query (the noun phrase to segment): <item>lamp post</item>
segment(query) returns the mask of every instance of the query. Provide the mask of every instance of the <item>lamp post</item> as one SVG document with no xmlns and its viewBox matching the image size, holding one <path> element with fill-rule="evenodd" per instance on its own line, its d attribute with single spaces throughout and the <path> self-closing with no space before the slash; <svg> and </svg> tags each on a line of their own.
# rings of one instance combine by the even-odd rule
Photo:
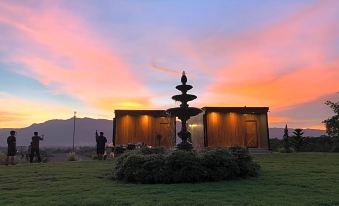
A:
<svg viewBox="0 0 339 206">
<path fill-rule="evenodd" d="M 74 125 L 73 130 L 73 145 L 72 150 L 74 154 L 75 152 L 74 146 L 75 132 L 75 125 L 76 117 L 76 113 L 74 110 L 74 118 L 73 116 L 74 122 L 74 123 L 73 127 Z"/>
</svg>

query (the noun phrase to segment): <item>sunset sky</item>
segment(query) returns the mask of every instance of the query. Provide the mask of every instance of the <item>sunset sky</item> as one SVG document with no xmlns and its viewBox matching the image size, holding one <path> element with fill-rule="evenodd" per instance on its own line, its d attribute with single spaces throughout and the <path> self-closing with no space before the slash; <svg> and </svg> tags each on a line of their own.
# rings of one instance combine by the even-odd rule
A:
<svg viewBox="0 0 339 206">
<path fill-rule="evenodd" d="M 171 100 L 171 96 L 178 93 L 174 87 L 179 83 L 181 72 L 185 70 L 189 79 L 188 83 L 194 86 L 191 93 L 198 95 L 198 99 L 192 102 L 191 106 L 270 106 L 269 120 L 271 127 L 281 127 L 288 123 L 290 127 L 315 128 L 324 128 L 320 122 L 332 114 L 331 110 L 323 103 L 327 100 L 339 101 L 339 26 L 339 1 L 322 0 L 317 1 L 307 0 L 227 0 L 144 0 L 98 1 L 86 0 L 44 1 L 0 0 L 0 128 L 24 127 L 51 119 L 63 119 L 70 118 L 76 110 L 79 117 L 88 117 L 112 119 L 115 109 L 164 109 L 179 105 Z"/>
</svg>

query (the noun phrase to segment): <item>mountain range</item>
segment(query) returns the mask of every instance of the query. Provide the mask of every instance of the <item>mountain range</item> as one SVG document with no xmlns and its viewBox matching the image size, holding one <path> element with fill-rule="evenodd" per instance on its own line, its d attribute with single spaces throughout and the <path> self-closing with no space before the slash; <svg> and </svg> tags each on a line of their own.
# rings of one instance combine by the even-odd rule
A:
<svg viewBox="0 0 339 206">
<path fill-rule="evenodd" d="M 43 123 L 35 124 L 25 128 L 15 129 L 17 133 L 17 145 L 22 146 L 26 146 L 30 143 L 33 132 L 38 131 L 40 135 L 43 134 L 45 135 L 45 139 L 41 143 L 41 147 L 71 147 L 73 140 L 73 135 L 74 119 L 68 119 L 66 120 L 50 120 Z M 112 142 L 112 131 L 113 129 L 112 120 L 99 119 L 83 118 L 77 118 L 75 126 L 75 146 L 95 146 L 95 131 L 97 130 L 99 132 L 103 131 L 108 140 L 108 142 Z M 304 136 L 318 137 L 325 134 L 325 130 L 309 129 L 304 129 Z M 277 138 L 281 139 L 283 135 L 284 128 L 269 128 L 270 138 Z M 6 140 L 9 134 L 10 129 L 0 129 L 0 146 L 7 146 Z M 292 135 L 293 129 L 289 127 L 289 134 Z"/>
</svg>

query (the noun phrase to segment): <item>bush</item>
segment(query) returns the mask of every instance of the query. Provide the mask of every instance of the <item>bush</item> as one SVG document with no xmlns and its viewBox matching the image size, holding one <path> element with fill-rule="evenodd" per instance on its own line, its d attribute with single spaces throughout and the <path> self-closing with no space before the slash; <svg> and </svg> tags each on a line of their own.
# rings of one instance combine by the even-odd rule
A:
<svg viewBox="0 0 339 206">
<path fill-rule="evenodd" d="M 78 158 L 74 152 L 73 152 L 69 153 L 69 154 L 67 158 L 67 161 L 78 161 L 79 159 Z"/>
<path fill-rule="evenodd" d="M 236 177 L 240 174 L 240 169 L 235 157 L 233 157 L 229 151 L 224 149 L 214 149 L 212 150 L 207 150 L 203 151 L 200 155 L 201 163 L 204 168 L 206 168 L 207 174 L 206 180 L 215 181 L 235 178 Z"/>
<path fill-rule="evenodd" d="M 127 147 L 128 150 L 132 150 L 136 149 L 136 145 L 134 144 L 128 144 Z"/>
<path fill-rule="evenodd" d="M 126 149 L 124 147 L 120 146 L 116 146 L 114 149 L 114 155 L 119 155 L 124 153 Z"/>
<path fill-rule="evenodd" d="M 165 153 L 164 149 L 156 148 L 145 148 L 138 150 L 130 151 L 123 154 L 114 160 L 113 167 L 113 179 L 127 182 L 142 183 L 170 183 L 193 182 L 216 181 L 238 178 L 239 177 L 254 176 L 258 175 L 259 165 L 254 162 L 246 149 L 238 147 L 237 148 L 223 149 L 207 149 L 200 152 L 178 150 Z"/>
<path fill-rule="evenodd" d="M 202 165 L 196 153 L 191 151 L 178 150 L 170 153 L 166 157 L 165 163 L 165 167 L 167 172 L 167 176 L 163 178 L 165 183 L 169 183 L 190 182 L 201 182 L 205 180 L 207 175 L 207 170 Z"/>
<path fill-rule="evenodd" d="M 152 148 L 146 147 L 142 147 L 141 149 L 141 153 L 144 154 L 164 154 L 165 152 L 165 148 L 161 147 L 150 147 Z"/>
<path fill-rule="evenodd" d="M 249 153 L 248 149 L 240 147 L 232 147 L 229 149 L 232 156 L 235 157 L 235 162 L 236 160 L 237 164 L 239 167 L 240 176 L 257 176 L 260 169 L 260 167 L 257 163 L 253 161 L 252 157 Z"/>
</svg>

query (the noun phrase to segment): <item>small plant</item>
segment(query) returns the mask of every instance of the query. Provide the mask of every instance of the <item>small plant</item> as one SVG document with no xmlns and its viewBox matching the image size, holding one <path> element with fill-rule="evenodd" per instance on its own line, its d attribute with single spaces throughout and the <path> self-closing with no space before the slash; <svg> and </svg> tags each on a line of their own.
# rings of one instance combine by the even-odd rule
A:
<svg viewBox="0 0 339 206">
<path fill-rule="evenodd" d="M 69 154 L 67 158 L 67 161 L 78 161 L 79 160 L 76 154 L 74 153 L 76 152 L 73 152 L 69 153 Z"/>
</svg>

